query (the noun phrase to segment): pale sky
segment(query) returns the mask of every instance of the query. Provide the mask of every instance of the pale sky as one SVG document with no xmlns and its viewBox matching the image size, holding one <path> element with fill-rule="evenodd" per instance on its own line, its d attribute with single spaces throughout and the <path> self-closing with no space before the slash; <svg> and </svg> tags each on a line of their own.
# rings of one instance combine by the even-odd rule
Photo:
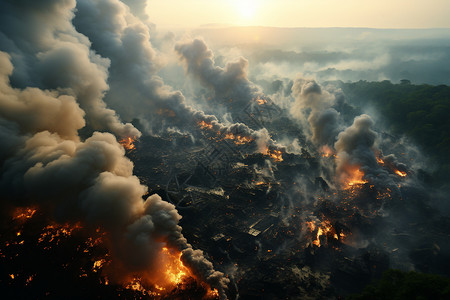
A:
<svg viewBox="0 0 450 300">
<path fill-rule="evenodd" d="M 160 27 L 196 27 L 201 25 L 215 23 L 231 25 L 289 27 L 362 27 L 385 28 L 428 28 L 443 27 L 450 28 L 450 0 L 148 0 L 148 13 L 153 23 Z"/>
</svg>

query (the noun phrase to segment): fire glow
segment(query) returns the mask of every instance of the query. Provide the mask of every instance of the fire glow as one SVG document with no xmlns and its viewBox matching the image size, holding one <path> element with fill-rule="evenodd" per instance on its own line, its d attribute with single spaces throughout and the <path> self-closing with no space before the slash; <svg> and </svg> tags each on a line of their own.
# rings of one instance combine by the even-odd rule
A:
<svg viewBox="0 0 450 300">
<path fill-rule="evenodd" d="M 328 158 L 334 156 L 335 156 L 334 150 L 330 147 L 326 145 L 325 145 L 321 147 L 320 146 L 319 153 L 320 153 L 322 157 Z"/>
<path fill-rule="evenodd" d="M 395 173 L 401 177 L 406 177 L 407 175 L 407 173 L 399 170 L 395 170 Z"/>
<path fill-rule="evenodd" d="M 250 143 L 254 140 L 252 138 L 244 136 L 238 135 L 234 135 L 234 134 L 230 132 L 225 135 L 224 139 L 228 140 L 232 140 L 236 145 L 243 145 L 249 143 Z"/>
<path fill-rule="evenodd" d="M 134 151 L 136 148 L 134 144 L 134 143 L 136 140 L 136 138 L 134 137 L 130 137 L 123 139 L 118 142 L 127 150 L 130 151 Z"/>
<path fill-rule="evenodd" d="M 364 184 L 368 183 L 368 181 L 363 179 L 363 178 L 365 174 L 360 169 L 359 171 L 359 167 L 355 167 L 357 168 L 352 168 L 351 172 L 347 178 L 346 179 L 346 184 L 348 187 L 348 188 L 360 185 L 364 185 Z"/>
<path fill-rule="evenodd" d="M 335 229 L 332 225 L 330 221 L 324 220 L 318 225 L 317 225 L 312 221 L 310 221 L 306 222 L 307 225 L 310 231 L 313 235 L 315 237 L 312 242 L 312 244 L 318 247 L 320 247 L 323 245 L 321 239 L 325 241 L 326 244 L 327 240 L 327 239 L 331 238 L 337 240 L 341 239 L 345 237 L 345 234 L 341 232 L 338 234 Z M 321 238 L 323 236 L 326 238 Z"/>
<path fill-rule="evenodd" d="M 201 129 L 210 129 L 210 131 L 213 127 L 214 126 L 210 123 L 203 121 L 199 122 L 198 121 L 198 125 L 199 125 Z"/>
</svg>

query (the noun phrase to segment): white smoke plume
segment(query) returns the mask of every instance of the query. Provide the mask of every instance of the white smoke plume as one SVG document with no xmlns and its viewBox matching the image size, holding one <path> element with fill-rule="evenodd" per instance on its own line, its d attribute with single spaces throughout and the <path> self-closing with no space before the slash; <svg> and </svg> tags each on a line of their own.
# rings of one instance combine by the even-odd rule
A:
<svg viewBox="0 0 450 300">
<path fill-rule="evenodd" d="M 185 42 L 180 42 L 175 47 L 176 51 L 185 65 L 186 72 L 192 75 L 213 93 L 211 106 L 218 104 L 225 106 L 227 110 L 235 114 L 240 112 L 254 100 L 262 100 L 267 98 L 257 86 L 248 79 L 248 62 L 245 58 L 241 57 L 236 61 L 227 63 L 224 68 L 215 65 L 214 55 L 212 51 L 202 39 L 195 39 Z"/>
<path fill-rule="evenodd" d="M 332 107 L 335 102 L 335 96 L 324 90 L 323 90 L 319 84 L 313 80 L 305 80 L 298 77 L 294 82 L 292 89 L 293 96 L 295 97 L 295 101 L 291 109 L 291 114 L 299 120 L 304 120 L 306 115 L 308 121 L 309 127 L 311 131 L 310 138 L 315 145 L 333 145 L 336 139 L 336 137 L 342 128 L 340 124 L 340 114 Z"/>
</svg>

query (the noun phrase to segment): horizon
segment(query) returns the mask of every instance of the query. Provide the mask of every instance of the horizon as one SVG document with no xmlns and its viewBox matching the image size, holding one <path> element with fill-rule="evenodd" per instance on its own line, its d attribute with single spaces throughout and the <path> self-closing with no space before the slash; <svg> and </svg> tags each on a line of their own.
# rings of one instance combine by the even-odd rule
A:
<svg viewBox="0 0 450 300">
<path fill-rule="evenodd" d="M 147 7 L 145 10 L 153 23 L 164 28 L 193 28 L 208 24 L 230 24 L 234 26 L 263 26 L 287 28 L 309 27 L 380 28 L 450 28 L 450 21 L 447 17 L 450 13 L 450 8 L 446 0 L 435 0 L 431 1 L 417 0 L 413 3 L 405 0 L 400 0 L 393 3 L 383 0 L 368 4 L 363 1 L 347 0 L 336 2 L 332 0 L 306 1 L 296 1 L 286 0 L 278 1 L 268 0 L 214 1 L 196 0 L 187 2 L 178 0 L 160 1 L 155 0 L 146 2 Z"/>
</svg>

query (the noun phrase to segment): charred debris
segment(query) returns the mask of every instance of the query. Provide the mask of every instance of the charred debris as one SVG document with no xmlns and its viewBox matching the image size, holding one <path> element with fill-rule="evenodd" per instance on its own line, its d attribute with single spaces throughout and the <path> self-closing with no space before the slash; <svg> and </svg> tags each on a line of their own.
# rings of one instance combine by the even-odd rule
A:
<svg viewBox="0 0 450 300">
<path fill-rule="evenodd" d="M 389 268 L 427 272 L 449 275 L 450 258 L 446 249 L 450 249 L 449 235 L 450 221 L 430 207 L 430 195 L 417 186 L 402 184 L 402 176 L 397 179 L 398 191 L 377 187 L 370 183 L 359 184 L 345 189 L 338 189 L 325 179 L 321 161 L 333 159 L 304 151 L 297 154 L 283 151 L 282 158 L 276 158 L 260 153 L 246 154 L 237 147 L 200 145 L 186 135 L 174 135 L 165 137 L 143 137 L 137 144 L 137 149 L 127 154 L 135 161 L 137 175 L 150 187 L 150 193 L 157 193 L 165 200 L 174 204 L 183 217 L 180 223 L 187 239 L 197 248 L 206 252 L 216 267 L 230 277 L 230 299 L 238 295 L 246 300 L 263 296 L 269 299 L 300 299 L 335 298 L 359 291 Z"/>
</svg>

